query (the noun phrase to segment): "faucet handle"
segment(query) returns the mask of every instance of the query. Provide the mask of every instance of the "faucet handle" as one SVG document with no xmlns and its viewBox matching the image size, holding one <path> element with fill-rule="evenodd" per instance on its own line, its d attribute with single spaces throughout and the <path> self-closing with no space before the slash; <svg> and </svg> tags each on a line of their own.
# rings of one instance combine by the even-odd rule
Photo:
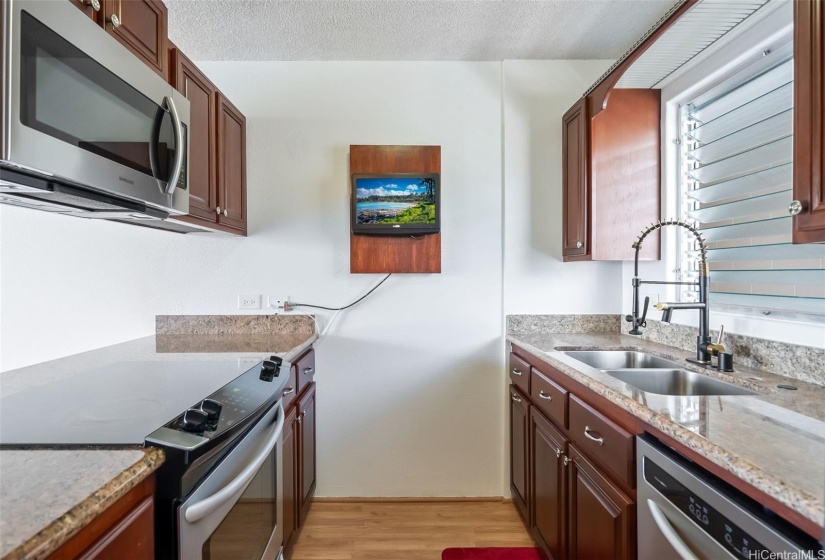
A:
<svg viewBox="0 0 825 560">
<path fill-rule="evenodd" d="M 717 356 L 726 351 L 725 347 L 722 343 L 723 338 L 724 334 L 724 325 L 722 325 L 720 329 L 719 335 L 716 343 L 714 344 L 712 343 L 707 345 L 707 349 L 708 353 L 712 356 Z"/>
<path fill-rule="evenodd" d="M 722 342 L 724 334 L 724 325 L 721 325 L 719 335 L 717 341 L 717 345 L 722 345 Z"/>
</svg>

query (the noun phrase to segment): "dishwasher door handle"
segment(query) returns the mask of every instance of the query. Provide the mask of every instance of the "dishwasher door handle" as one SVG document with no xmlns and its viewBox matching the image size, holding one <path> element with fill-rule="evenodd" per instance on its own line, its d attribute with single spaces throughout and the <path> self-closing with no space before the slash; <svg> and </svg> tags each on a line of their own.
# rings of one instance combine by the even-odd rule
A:
<svg viewBox="0 0 825 560">
<path fill-rule="evenodd" d="M 668 542 L 679 556 L 681 560 L 700 560 L 690 549 L 679 536 L 673 528 L 661 509 L 652 499 L 647 499 L 647 503 L 654 520 L 659 529 Z"/>
</svg>

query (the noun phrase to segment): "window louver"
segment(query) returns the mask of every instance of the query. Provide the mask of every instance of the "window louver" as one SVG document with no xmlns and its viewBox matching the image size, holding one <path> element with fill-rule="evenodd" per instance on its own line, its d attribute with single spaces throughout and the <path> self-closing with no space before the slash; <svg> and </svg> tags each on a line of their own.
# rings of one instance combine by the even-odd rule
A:
<svg viewBox="0 0 825 560">
<path fill-rule="evenodd" d="M 707 241 L 713 303 L 797 313 L 825 315 L 825 244 L 792 245 L 791 241 L 792 222 L 787 208 L 792 200 L 793 131 L 793 62 L 791 58 L 742 84 L 733 85 L 728 89 L 715 87 L 711 95 L 701 96 L 682 108 L 682 218 L 693 221 Z M 682 253 L 681 273 L 689 279 L 697 277 L 698 253 L 691 244 Z M 688 290 L 682 294 L 682 300 L 696 300 L 696 291 Z"/>
</svg>

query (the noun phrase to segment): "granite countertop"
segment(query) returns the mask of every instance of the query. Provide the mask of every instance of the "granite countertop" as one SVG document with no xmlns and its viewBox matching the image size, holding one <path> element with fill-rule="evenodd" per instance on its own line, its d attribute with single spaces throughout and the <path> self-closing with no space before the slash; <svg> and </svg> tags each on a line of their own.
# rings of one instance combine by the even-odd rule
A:
<svg viewBox="0 0 825 560">
<path fill-rule="evenodd" d="M 76 447 L 42 446 L 34 448 L 4 448 L 0 453 L 0 559 L 39 559 L 47 556 L 128 491 L 156 470 L 163 463 L 163 451 L 154 448 L 128 447 Z M 0 375 L 0 398 L 27 391 L 35 391 L 39 388 L 125 362 L 152 363 L 218 362 L 237 365 L 238 375 L 274 353 L 288 361 L 297 357 L 317 339 L 315 332 L 159 334 L 39 364 L 5 372 Z"/>
<path fill-rule="evenodd" d="M 158 468 L 163 461 L 163 451 L 153 448 L 132 448 L 128 449 L 52 449 L 6 450 L 0 451 L 0 476 L 3 482 L 0 486 L 0 558 L 8 560 L 45 558 Z"/>
<path fill-rule="evenodd" d="M 825 524 L 825 387 L 736 364 L 734 373 L 726 374 L 700 368 L 684 361 L 691 353 L 669 346 L 622 334 L 507 334 L 509 341 L 579 382 L 753 486 L 821 526 Z M 685 368 L 741 385 L 757 391 L 756 396 L 707 396 L 675 397 L 642 391 L 564 354 L 563 350 L 626 350 L 642 351 L 679 361 Z M 798 390 L 785 390 L 776 387 L 781 384 L 794 385 Z"/>
</svg>

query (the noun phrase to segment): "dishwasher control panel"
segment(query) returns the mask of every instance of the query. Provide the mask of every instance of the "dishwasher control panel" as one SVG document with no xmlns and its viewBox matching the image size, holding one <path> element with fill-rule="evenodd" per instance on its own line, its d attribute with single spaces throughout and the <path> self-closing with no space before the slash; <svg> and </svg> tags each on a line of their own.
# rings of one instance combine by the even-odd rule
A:
<svg viewBox="0 0 825 560">
<path fill-rule="evenodd" d="M 645 480 L 682 512 L 702 527 L 705 532 L 735 556 L 743 559 L 762 558 L 762 551 L 770 551 L 756 539 L 743 530 L 697 496 L 659 466 L 650 460 L 644 460 L 644 476 Z"/>
</svg>

